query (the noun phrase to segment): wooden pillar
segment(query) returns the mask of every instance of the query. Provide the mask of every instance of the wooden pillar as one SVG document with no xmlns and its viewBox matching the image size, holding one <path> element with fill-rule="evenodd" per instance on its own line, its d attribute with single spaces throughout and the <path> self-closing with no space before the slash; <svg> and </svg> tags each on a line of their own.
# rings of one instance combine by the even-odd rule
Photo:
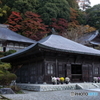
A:
<svg viewBox="0 0 100 100">
<path fill-rule="evenodd" d="M 55 76 L 58 77 L 58 61 L 56 57 L 55 66 Z"/>
<path fill-rule="evenodd" d="M 89 66 L 89 81 L 92 82 L 93 82 L 93 68 L 91 64 Z"/>
<path fill-rule="evenodd" d="M 89 80 L 89 70 L 88 72 L 89 68 L 88 70 L 88 64 L 83 64 L 82 67 L 82 74 L 83 82 L 88 82 Z"/>
<path fill-rule="evenodd" d="M 46 59 L 44 59 L 43 66 L 43 83 L 46 82 Z"/>
<path fill-rule="evenodd" d="M 67 78 L 68 76 L 71 80 L 71 64 L 67 64 Z"/>
</svg>

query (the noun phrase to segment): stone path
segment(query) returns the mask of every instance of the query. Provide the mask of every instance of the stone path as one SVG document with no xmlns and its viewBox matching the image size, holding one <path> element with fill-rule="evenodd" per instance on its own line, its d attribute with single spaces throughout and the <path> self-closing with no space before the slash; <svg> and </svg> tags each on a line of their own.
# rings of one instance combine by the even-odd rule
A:
<svg viewBox="0 0 100 100">
<path fill-rule="evenodd" d="M 57 91 L 42 92 L 38 92 L 26 91 L 24 89 L 24 93 L 26 94 L 17 94 L 7 95 L 9 94 L 5 95 L 3 95 L 13 100 L 100 100 L 100 91 L 98 92 L 91 90 L 92 91 L 88 90 L 71 90 Z"/>
</svg>

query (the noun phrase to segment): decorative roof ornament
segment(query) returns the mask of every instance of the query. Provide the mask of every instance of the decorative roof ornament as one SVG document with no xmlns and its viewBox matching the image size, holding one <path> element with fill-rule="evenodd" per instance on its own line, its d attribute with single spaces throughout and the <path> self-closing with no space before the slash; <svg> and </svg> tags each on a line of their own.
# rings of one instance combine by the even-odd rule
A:
<svg viewBox="0 0 100 100">
<path fill-rule="evenodd" d="M 51 33 L 57 35 L 58 34 L 53 27 L 51 32 L 53 32 Z"/>
</svg>

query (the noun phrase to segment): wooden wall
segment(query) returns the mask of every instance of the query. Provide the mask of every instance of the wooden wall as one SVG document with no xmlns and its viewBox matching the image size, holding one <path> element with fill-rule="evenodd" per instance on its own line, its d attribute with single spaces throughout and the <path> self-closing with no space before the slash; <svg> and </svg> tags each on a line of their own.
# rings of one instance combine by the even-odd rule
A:
<svg viewBox="0 0 100 100">
<path fill-rule="evenodd" d="M 50 75 L 51 74 L 47 75 L 46 76 L 46 80 L 48 80 L 47 82 L 49 83 L 50 82 L 50 78 L 51 76 L 60 77 L 64 77 L 68 76 L 71 80 L 72 82 L 78 82 L 76 81 L 81 82 L 91 82 L 93 81 L 93 77 L 99 77 L 100 75 L 100 59 L 98 57 L 83 55 L 77 55 L 73 54 L 69 55 L 67 54 L 65 55 L 60 55 L 60 56 L 58 55 L 54 56 L 54 58 L 51 57 L 53 56 L 48 55 L 50 56 L 46 56 L 45 64 L 46 63 L 54 63 L 55 67 L 54 65 L 54 73 Z M 71 67 L 73 65 L 78 65 L 82 66 L 82 75 L 79 76 L 83 78 L 80 80 L 78 80 L 72 81 L 72 76 Z M 96 75 L 95 68 L 98 68 L 98 72 Z M 46 65 L 45 67 L 47 67 Z"/>
<path fill-rule="evenodd" d="M 18 69 L 16 73 L 18 77 L 17 82 L 24 83 L 43 83 L 43 74 L 44 70 L 43 69 L 43 62 L 37 62 L 33 63 L 29 63 L 24 65 L 19 69 Z"/>
<path fill-rule="evenodd" d="M 32 62 L 23 63 L 23 66 L 17 71 L 17 75 L 18 77 L 17 81 L 23 83 L 29 83 L 27 82 L 34 83 L 42 83 L 44 82 L 51 83 L 51 76 L 60 77 L 64 77 L 68 76 L 71 80 L 71 82 L 92 82 L 94 76 L 99 77 L 100 75 L 100 59 L 97 57 L 89 56 L 85 55 L 71 54 L 65 53 L 67 54 L 61 53 L 46 52 L 42 55 L 41 55 L 43 59 L 41 60 L 40 60 L 36 58 L 37 60 L 33 61 L 35 60 L 32 61 L 32 58 L 30 61 Z M 78 79 L 74 80 L 76 79 L 73 80 L 72 73 L 72 65 L 80 65 L 78 66 L 82 67 L 82 75 L 80 75 L 81 79 L 82 80 L 76 80 Z M 97 71 L 98 68 L 98 72 L 99 73 L 94 72 Z M 97 68 L 96 70 L 95 68 L 96 68 Z"/>
</svg>

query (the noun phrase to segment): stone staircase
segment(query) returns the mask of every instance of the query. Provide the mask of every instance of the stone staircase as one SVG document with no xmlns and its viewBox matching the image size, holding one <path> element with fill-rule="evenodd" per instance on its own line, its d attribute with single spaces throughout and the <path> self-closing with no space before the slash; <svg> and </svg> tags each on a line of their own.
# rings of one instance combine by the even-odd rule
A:
<svg viewBox="0 0 100 100">
<path fill-rule="evenodd" d="M 89 89 L 100 88 L 100 86 L 98 84 L 94 83 L 78 83 L 77 85 L 76 83 L 76 88 L 79 89 Z"/>
</svg>

